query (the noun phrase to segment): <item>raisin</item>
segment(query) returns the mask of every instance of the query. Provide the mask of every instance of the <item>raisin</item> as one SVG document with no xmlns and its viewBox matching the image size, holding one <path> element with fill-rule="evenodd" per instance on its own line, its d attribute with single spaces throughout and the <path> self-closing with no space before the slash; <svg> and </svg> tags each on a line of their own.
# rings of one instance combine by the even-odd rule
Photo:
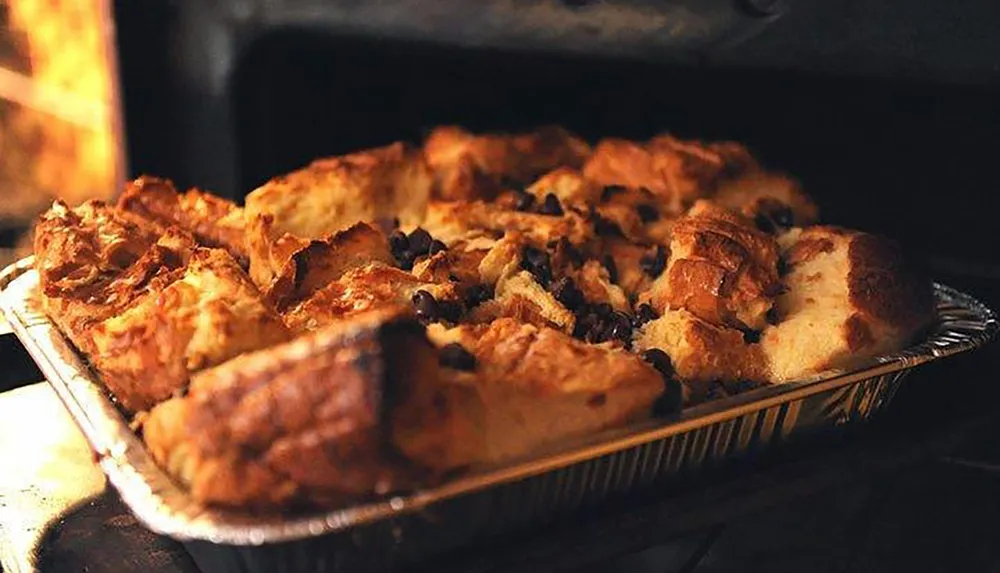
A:
<svg viewBox="0 0 1000 573">
<path fill-rule="evenodd" d="M 447 251 L 447 246 L 442 241 L 434 239 L 430 244 L 428 251 L 429 255 L 433 255 L 439 252 Z"/>
<path fill-rule="evenodd" d="M 651 348 L 641 352 L 641 358 L 651 364 L 664 378 L 668 379 L 672 378 L 675 372 L 670 358 L 668 354 L 661 350 L 656 348 Z"/>
<path fill-rule="evenodd" d="M 516 193 L 515 205 L 515 209 L 519 211 L 530 211 L 536 201 L 534 195 L 521 191 Z"/>
<path fill-rule="evenodd" d="M 652 306 L 646 303 L 642 303 L 637 309 L 633 321 L 634 327 L 638 328 L 649 322 L 659 318 Z"/>
<path fill-rule="evenodd" d="M 399 258 L 401 254 L 409 249 L 409 242 L 405 233 L 396 228 L 388 237 L 390 248 L 393 254 L 397 258 Z"/>
<path fill-rule="evenodd" d="M 641 204 L 636 207 L 637 214 L 643 223 L 648 223 L 656 221 L 659 219 L 659 213 L 654 206 L 647 204 Z"/>
<path fill-rule="evenodd" d="M 666 253 L 664 247 L 657 245 L 654 252 L 642 256 L 640 260 L 640 266 L 645 273 L 653 278 L 658 277 L 665 270 L 666 264 Z"/>
<path fill-rule="evenodd" d="M 408 236 L 409 246 L 409 250 L 416 256 L 427 254 L 433 241 L 430 233 L 423 229 L 418 227 Z"/>
<path fill-rule="evenodd" d="M 601 201 L 603 202 L 608 200 L 616 194 L 624 192 L 626 189 L 625 187 L 618 185 L 611 185 L 603 187 L 601 195 Z"/>
<path fill-rule="evenodd" d="M 552 279 L 551 261 L 548 253 L 544 251 L 531 246 L 528 246 L 523 249 L 522 255 L 521 268 L 530 272 L 540 284 L 547 287 Z"/>
<path fill-rule="evenodd" d="M 439 361 L 442 366 L 458 370 L 467 371 L 474 371 L 476 367 L 476 360 L 473 354 L 472 354 L 461 345 L 457 343 L 451 343 L 442 347 L 439 352 Z"/>
<path fill-rule="evenodd" d="M 557 196 L 552 193 L 548 193 L 545 197 L 542 205 L 537 212 L 544 215 L 557 216 L 561 216 L 564 212 Z"/>
<path fill-rule="evenodd" d="M 603 265 L 607 269 L 609 276 L 610 282 L 617 283 L 618 279 L 618 274 L 617 267 L 613 258 L 609 255 L 605 255 L 602 261 Z"/>
<path fill-rule="evenodd" d="M 584 296 L 571 278 L 567 277 L 562 277 L 552 284 L 551 291 L 554 297 L 569 310 L 574 311 L 578 309 L 584 302 Z"/>
<path fill-rule="evenodd" d="M 469 288 L 466 292 L 466 305 L 469 309 L 475 307 L 492 298 L 492 290 L 488 285 L 478 284 Z"/>
<path fill-rule="evenodd" d="M 412 302 L 415 308 L 416 314 L 419 319 L 429 322 L 435 321 L 441 316 L 440 308 L 434 296 L 424 290 L 419 290 L 412 296 Z"/>
<path fill-rule="evenodd" d="M 626 314 L 620 311 L 614 311 L 609 320 L 609 324 L 604 338 L 618 340 L 625 343 L 627 347 L 630 344 L 632 336 L 632 322 L 630 317 Z"/>
<path fill-rule="evenodd" d="M 599 236 L 606 237 L 622 237 L 624 236 L 622 231 L 618 224 L 599 215 L 595 214 L 592 218 L 595 233 Z"/>
</svg>

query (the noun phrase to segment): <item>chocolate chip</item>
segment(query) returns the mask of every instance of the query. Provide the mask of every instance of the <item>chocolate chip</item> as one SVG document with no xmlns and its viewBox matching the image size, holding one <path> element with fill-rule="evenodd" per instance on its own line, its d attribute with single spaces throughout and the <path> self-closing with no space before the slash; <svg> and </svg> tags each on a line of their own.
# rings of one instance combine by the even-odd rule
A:
<svg viewBox="0 0 1000 573">
<path fill-rule="evenodd" d="M 631 318 L 626 314 L 620 311 L 614 311 L 610 318 L 606 333 L 605 339 L 612 339 L 621 341 L 628 345 L 631 343 L 632 333 L 632 325 Z"/>
<path fill-rule="evenodd" d="M 664 392 L 657 400 L 654 404 L 654 413 L 657 415 L 670 415 L 678 413 L 682 409 L 683 403 L 683 385 L 677 380 L 671 378 L 664 381 Z"/>
<path fill-rule="evenodd" d="M 627 189 L 625 187 L 618 185 L 610 185 L 606 186 L 602 189 L 601 200 L 602 202 L 610 199 L 614 195 L 625 191 Z"/>
<path fill-rule="evenodd" d="M 449 273 L 448 278 L 450 282 L 456 282 L 456 283 L 461 281 L 460 277 L 454 274 L 450 274 Z"/>
<path fill-rule="evenodd" d="M 761 333 L 755 330 L 747 328 L 742 330 L 744 342 L 751 344 L 757 343 L 760 341 L 760 337 Z"/>
<path fill-rule="evenodd" d="M 637 309 L 633 321 L 634 327 L 638 328 L 649 322 L 657 319 L 658 317 L 652 306 L 646 303 L 642 303 Z"/>
<path fill-rule="evenodd" d="M 515 204 L 515 209 L 519 211 L 530 211 L 536 201 L 534 195 L 519 190 L 516 195 Z"/>
<path fill-rule="evenodd" d="M 652 205 L 646 204 L 641 204 L 636 207 L 637 214 L 643 223 L 649 223 L 659 219 L 659 213 Z"/>
<path fill-rule="evenodd" d="M 754 223 L 758 230 L 770 234 L 774 234 L 777 229 L 769 217 L 762 213 L 758 213 L 754 218 Z"/>
<path fill-rule="evenodd" d="M 400 221 L 398 217 L 394 217 L 392 220 L 392 228 L 397 230 L 400 226 Z"/>
<path fill-rule="evenodd" d="M 409 246 L 409 250 L 416 256 L 427 254 L 431 246 L 433 239 L 429 232 L 419 227 L 408 236 Z"/>
<path fill-rule="evenodd" d="M 474 371 L 476 368 L 476 361 L 475 356 L 458 343 L 451 343 L 442 347 L 439 352 L 439 361 L 442 366 L 458 370 L 467 371 Z"/>
<path fill-rule="evenodd" d="M 530 272 L 540 284 L 547 287 L 552 279 L 551 261 L 548 253 L 544 251 L 531 246 L 526 246 L 522 253 L 521 268 Z"/>
<path fill-rule="evenodd" d="M 611 315 L 614 311 L 612 306 L 608 303 L 599 303 L 592 306 L 592 312 L 599 317 L 603 318 Z"/>
<path fill-rule="evenodd" d="M 775 325 L 779 323 L 781 319 L 780 315 L 776 307 L 771 307 L 773 308 L 769 309 L 766 315 L 766 320 L 768 324 Z"/>
<path fill-rule="evenodd" d="M 786 229 L 790 228 L 794 226 L 794 214 L 790 207 L 783 204 L 781 208 L 771 211 L 770 215 L 772 220 L 779 226 Z"/>
<path fill-rule="evenodd" d="M 544 215 L 557 216 L 561 216 L 564 212 L 557 196 L 552 193 L 548 193 L 545 197 L 542 205 L 537 212 Z"/>
<path fill-rule="evenodd" d="M 565 237 L 561 237 L 555 247 L 556 253 L 561 254 L 566 261 L 575 268 L 580 268 L 583 264 L 583 254 Z"/>
<path fill-rule="evenodd" d="M 602 262 L 604 266 L 607 270 L 609 275 L 610 281 L 613 283 L 617 283 L 618 279 L 618 274 L 617 267 L 613 258 L 609 255 L 604 255 Z"/>
<path fill-rule="evenodd" d="M 604 237 L 622 237 L 624 236 L 622 231 L 618 224 L 595 213 L 592 217 L 592 222 L 596 235 Z"/>
<path fill-rule="evenodd" d="M 396 228 L 388 237 L 390 248 L 394 256 L 398 259 L 400 254 L 409 249 L 409 242 L 405 233 Z"/>
<path fill-rule="evenodd" d="M 499 179 L 499 184 L 501 188 L 510 190 L 521 191 L 524 186 L 522 182 L 514 178 L 508 176 L 504 176 Z"/>
<path fill-rule="evenodd" d="M 641 353 L 641 358 L 649 363 L 666 379 L 672 378 L 675 372 L 670 358 L 668 354 L 661 350 L 656 348 L 650 348 Z"/>
<path fill-rule="evenodd" d="M 573 336 L 579 339 L 585 339 L 588 334 L 594 329 L 596 324 L 600 321 L 599 317 L 585 309 L 578 314 L 574 329 Z"/>
<path fill-rule="evenodd" d="M 777 271 L 779 276 L 783 276 L 788 275 L 789 269 L 788 265 L 786 261 L 783 257 L 779 257 L 777 263 Z"/>
<path fill-rule="evenodd" d="M 416 314 L 418 318 L 424 321 L 431 322 L 436 321 L 441 315 L 441 311 L 435 298 L 428 292 L 424 290 L 418 290 L 412 297 L 412 302 L 415 308 Z"/>
<path fill-rule="evenodd" d="M 662 246 L 658 245 L 653 252 L 643 255 L 640 259 L 639 265 L 645 273 L 653 278 L 658 277 L 665 270 L 667 259 L 665 250 Z"/>
<path fill-rule="evenodd" d="M 764 232 L 774 234 L 781 230 L 788 229 L 794 226 L 794 214 L 790 207 L 779 201 L 775 200 L 762 200 L 758 212 L 754 218 L 754 222 L 758 229 Z"/>
<path fill-rule="evenodd" d="M 431 242 L 429 247 L 428 252 L 431 255 L 447 250 L 446 244 L 439 240 L 436 239 Z"/>
<path fill-rule="evenodd" d="M 478 284 L 470 287 L 466 292 L 466 305 L 469 309 L 475 307 L 492 298 L 492 290 L 488 285 Z"/>
<path fill-rule="evenodd" d="M 567 277 L 562 277 L 552 284 L 551 291 L 554 297 L 569 310 L 574 311 L 578 309 L 584 302 L 584 296 L 571 278 Z"/>
<path fill-rule="evenodd" d="M 402 252 L 396 257 L 399 268 L 406 270 L 411 270 L 415 261 L 415 257 L 412 252 L 407 250 Z"/>
<path fill-rule="evenodd" d="M 454 301 L 441 301 L 437 303 L 441 318 L 448 322 L 457 323 L 460 319 L 464 309 L 463 309 L 462 305 Z"/>
</svg>

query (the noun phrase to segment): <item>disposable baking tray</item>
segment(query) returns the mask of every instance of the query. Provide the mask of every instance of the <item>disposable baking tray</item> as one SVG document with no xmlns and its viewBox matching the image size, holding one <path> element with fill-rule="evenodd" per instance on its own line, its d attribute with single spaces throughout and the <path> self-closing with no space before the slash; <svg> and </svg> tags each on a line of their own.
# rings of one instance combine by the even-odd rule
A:
<svg viewBox="0 0 1000 573">
<path fill-rule="evenodd" d="M 217 572 L 378 570 L 413 563 L 499 533 L 529 525 L 542 524 L 580 508 L 595 506 L 630 492 L 668 486 L 671 480 L 735 458 L 761 453 L 816 430 L 835 429 L 868 420 L 886 408 L 903 379 L 915 366 L 985 345 L 998 331 L 994 313 L 974 298 L 943 285 L 935 285 L 938 318 L 923 342 L 893 355 L 879 357 L 861 369 L 828 372 L 808 380 L 758 389 L 684 410 L 681 414 L 593 436 L 513 463 L 457 476 L 441 485 L 346 508 L 310 514 L 260 516 L 203 507 L 190 498 L 155 463 L 94 374 L 40 309 L 37 298 L 38 276 L 27 257 L 0 273 L 0 310 L 83 431 L 107 477 L 134 514 L 152 530 L 182 541 L 203 570 Z"/>
</svg>

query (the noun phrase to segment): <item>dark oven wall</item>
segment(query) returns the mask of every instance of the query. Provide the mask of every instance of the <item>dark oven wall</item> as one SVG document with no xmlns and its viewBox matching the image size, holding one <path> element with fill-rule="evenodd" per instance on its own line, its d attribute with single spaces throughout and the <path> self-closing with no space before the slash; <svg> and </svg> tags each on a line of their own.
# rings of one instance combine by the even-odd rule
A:
<svg viewBox="0 0 1000 573">
<path fill-rule="evenodd" d="M 399 139 L 418 141 L 431 125 L 454 122 L 476 130 L 511 130 L 558 122 L 592 139 L 607 135 L 641 138 L 666 130 L 688 137 L 733 139 L 747 143 L 768 165 L 797 174 L 822 206 L 825 221 L 880 231 L 902 239 L 909 246 L 929 254 L 959 254 L 972 259 L 997 260 L 991 246 L 995 217 L 991 200 L 996 149 L 1000 149 L 1000 100 L 995 86 L 969 86 L 811 75 L 799 73 L 669 66 L 615 60 L 433 47 L 412 43 L 354 40 L 297 32 L 271 35 L 257 42 L 238 60 L 230 97 L 235 104 L 238 161 L 236 195 L 242 195 L 271 176 L 299 167 L 317 156 L 342 153 Z M 156 135 L 169 133 L 170 117 L 140 111 L 155 106 L 145 98 L 129 100 L 129 84 L 125 90 L 134 172 L 150 170 L 177 177 L 181 185 L 205 185 L 181 165 L 176 174 L 160 170 L 178 166 L 169 160 L 172 142 Z M 199 159 L 212 162 L 210 148 Z M 147 151 L 159 146 L 160 158 Z"/>
</svg>

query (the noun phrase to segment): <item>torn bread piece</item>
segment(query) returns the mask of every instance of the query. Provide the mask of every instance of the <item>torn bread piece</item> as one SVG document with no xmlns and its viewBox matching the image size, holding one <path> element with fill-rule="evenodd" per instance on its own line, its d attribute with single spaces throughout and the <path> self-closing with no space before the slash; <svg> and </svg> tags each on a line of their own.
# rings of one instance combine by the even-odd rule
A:
<svg viewBox="0 0 1000 573">
<path fill-rule="evenodd" d="M 434 173 L 436 197 L 449 201 L 483 199 L 490 200 L 505 188 L 526 186 L 541 174 L 561 166 L 579 168 L 591 149 L 587 143 L 564 129 L 554 126 L 544 127 L 532 132 L 514 135 L 496 134 L 474 134 L 455 126 L 440 126 L 430 134 L 424 145 L 424 153 Z"/>
<path fill-rule="evenodd" d="M 249 264 L 246 245 L 244 210 L 230 201 L 197 189 L 192 189 L 180 194 L 170 180 L 147 176 L 142 176 L 127 184 L 117 203 L 118 208 L 148 220 L 162 233 L 172 225 L 189 232 L 204 246 L 224 248 L 244 267 Z"/>
<path fill-rule="evenodd" d="M 100 201 L 89 201 L 71 210 L 64 202 L 58 201 L 38 221 L 34 234 L 35 267 L 40 277 L 43 308 L 75 346 L 87 354 L 93 350 L 91 339 L 93 325 L 122 311 L 138 296 L 147 291 L 153 278 L 183 266 L 196 244 L 190 236 L 180 230 L 173 230 L 162 236 L 146 221 L 130 217 L 125 213 Z"/>
<path fill-rule="evenodd" d="M 931 284 L 901 252 L 893 242 L 870 234 L 832 227 L 813 227 L 792 232 L 783 241 L 789 246 L 784 254 L 789 271 L 784 280 L 788 290 L 777 299 L 775 325 L 763 330 L 760 344 L 769 361 L 772 380 L 776 382 L 792 381 L 833 368 L 849 368 L 875 356 L 901 348 L 913 341 L 934 318 L 934 298 Z"/>
<path fill-rule="evenodd" d="M 143 437 L 155 460 L 197 500 L 210 505 L 265 508 L 295 505 L 338 505 L 412 485 L 414 474 L 391 445 L 393 408 L 417 381 L 434 380 L 438 367 L 437 356 L 418 323 L 386 309 L 356 315 L 350 322 L 339 322 L 272 348 L 244 355 L 194 376 L 187 396 L 170 399 L 152 410 L 144 425 Z"/>
<path fill-rule="evenodd" d="M 687 215 L 675 221 L 666 271 L 656 279 L 651 288 L 651 303 L 660 314 L 669 309 L 684 309 L 713 324 L 760 331 L 766 324 L 766 316 L 781 288 L 777 271 L 778 247 L 773 237 L 755 228 L 751 222 L 743 217 L 706 201 L 698 201 Z"/>
<path fill-rule="evenodd" d="M 482 325 L 463 325 L 451 330 L 432 325 L 427 333 L 445 354 L 468 353 L 470 357 L 443 356 L 444 376 L 433 384 L 417 388 L 417 393 L 404 402 L 396 417 L 395 442 L 408 457 L 429 466 L 448 469 L 484 463 L 502 463 L 544 447 L 557 445 L 562 441 L 648 417 L 656 400 L 665 390 L 661 374 L 637 356 L 623 350 L 583 343 L 554 329 L 519 323 L 516 319 L 504 318 Z M 431 426 L 422 422 L 428 416 L 438 416 L 440 423 Z"/>
<path fill-rule="evenodd" d="M 380 263 L 371 263 L 348 271 L 337 280 L 318 290 L 309 297 L 283 310 L 283 318 L 288 327 L 295 332 L 311 331 L 333 323 L 342 321 L 366 312 L 381 309 L 390 309 L 403 314 L 415 315 L 427 322 L 443 321 L 456 322 L 464 311 L 461 299 L 455 285 L 449 282 L 439 283 L 424 281 L 405 271 Z"/>
<path fill-rule="evenodd" d="M 396 142 L 389 146 L 315 161 L 305 168 L 287 175 L 273 179 L 249 194 L 246 199 L 247 240 L 251 277 L 258 286 L 266 289 L 295 252 L 307 246 L 311 240 L 324 238 L 359 222 L 385 226 L 395 218 L 404 226 L 418 225 L 424 217 L 433 179 L 420 151 Z"/>
<path fill-rule="evenodd" d="M 195 248 L 184 266 L 153 278 L 144 292 L 122 311 L 92 326 L 89 358 L 116 399 L 129 411 L 143 411 L 186 387 L 191 373 L 223 362 L 239 354 L 288 340 L 289 333 L 277 313 L 264 302 L 259 292 L 236 262 L 225 250 Z"/>
<path fill-rule="evenodd" d="M 324 239 L 311 241 L 303 248 L 293 253 L 268 287 L 264 290 L 266 300 L 278 310 L 283 311 L 298 302 L 308 298 L 317 291 L 340 278 L 348 271 L 374 263 L 391 265 L 395 263 L 387 238 L 381 231 L 366 223 L 357 223 Z"/>
</svg>

